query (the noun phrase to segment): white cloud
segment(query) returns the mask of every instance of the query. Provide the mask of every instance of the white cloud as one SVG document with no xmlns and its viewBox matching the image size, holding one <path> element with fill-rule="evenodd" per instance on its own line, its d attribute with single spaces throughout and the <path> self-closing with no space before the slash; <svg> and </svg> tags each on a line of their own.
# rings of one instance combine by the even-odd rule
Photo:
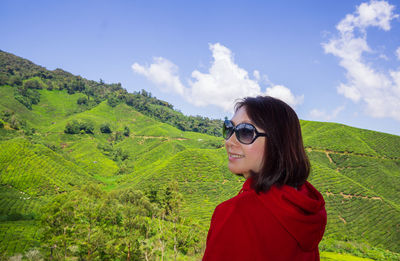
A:
<svg viewBox="0 0 400 261">
<path fill-rule="evenodd" d="M 400 47 L 398 47 L 396 51 L 396 55 L 398 60 L 400 60 Z"/>
<path fill-rule="evenodd" d="M 235 100 L 247 96 L 253 96 L 261 94 L 261 89 L 256 80 L 250 79 L 247 71 L 241 68 L 236 64 L 234 62 L 233 55 L 229 49 L 218 43 L 209 45 L 213 58 L 213 62 L 207 73 L 202 73 L 197 70 L 193 71 L 191 75 L 193 79 L 189 84 L 191 88 L 188 97 L 189 101 L 198 106 L 216 105 L 222 108 L 226 111 L 231 111 Z"/>
<path fill-rule="evenodd" d="M 398 17 L 398 15 L 393 14 L 394 7 L 385 1 L 376 1 L 372 0 L 368 3 L 363 3 L 359 6 L 354 14 L 348 14 L 336 27 L 341 33 L 352 32 L 356 27 L 363 31 L 370 26 L 375 26 L 380 28 L 386 31 L 390 30 L 390 21 L 394 18 Z"/>
<path fill-rule="evenodd" d="M 324 110 L 322 110 L 314 109 L 310 111 L 310 116 L 315 119 L 319 120 L 330 121 L 336 118 L 339 113 L 345 109 L 345 106 L 339 106 L 330 113 L 328 113 Z"/>
<path fill-rule="evenodd" d="M 260 74 L 261 73 L 257 70 L 254 70 L 253 75 L 257 82 L 259 82 L 261 77 Z"/>
<path fill-rule="evenodd" d="M 295 96 L 287 87 L 279 85 L 269 87 L 264 94 L 259 84 L 260 80 L 269 81 L 266 75 L 261 76 L 260 72 L 256 69 L 253 73 L 253 78 L 249 78 L 249 73 L 244 69 L 239 67 L 235 62 L 231 50 L 219 43 L 209 45 L 213 59 L 211 66 L 205 74 L 195 69 L 191 74 L 191 77 L 186 88 L 179 79 L 177 66 L 171 62 L 163 58 L 156 58 L 154 63 L 147 67 L 134 63 L 131 68 L 136 72 L 143 75 L 156 84 L 160 86 L 165 86 L 170 90 L 174 91 L 196 106 L 202 106 L 215 105 L 227 111 L 232 111 L 235 100 L 248 96 L 267 95 L 279 98 L 286 102 L 293 107 L 302 103 L 304 96 Z"/>
<path fill-rule="evenodd" d="M 154 63 L 147 67 L 139 65 L 138 63 L 134 63 L 132 66 L 133 71 L 144 76 L 156 84 L 164 87 L 163 90 L 166 91 L 173 91 L 179 94 L 183 95 L 185 87 L 181 82 L 178 75 L 178 67 L 167 59 L 160 57 L 156 57 L 158 58 L 154 58 Z"/>
<path fill-rule="evenodd" d="M 280 85 L 276 85 L 272 87 L 266 89 L 266 95 L 274 97 L 282 100 L 294 107 L 298 105 L 303 103 L 304 97 L 304 95 L 298 96 L 294 96 L 292 92 L 287 87 Z"/>
<path fill-rule="evenodd" d="M 340 58 L 340 65 L 348 71 L 346 72 L 347 83 L 341 83 L 337 88 L 338 93 L 341 94 L 355 102 L 361 102 L 366 105 L 366 112 L 373 117 L 390 117 L 400 121 L 400 88 L 398 76 L 399 72 L 395 71 L 384 72 L 375 70 L 370 63 L 363 62 L 363 53 L 372 51 L 367 42 L 367 36 L 366 29 L 371 26 L 377 27 L 386 31 L 390 31 L 390 24 L 391 20 L 399 16 L 393 13 L 394 7 L 384 1 L 371 1 L 368 3 L 363 3 L 359 6 L 354 14 L 348 14 L 336 27 L 339 33 L 338 37 L 333 37 L 329 42 L 323 44 L 325 52 L 332 54 Z M 317 115 L 316 110 L 313 114 Z"/>
</svg>

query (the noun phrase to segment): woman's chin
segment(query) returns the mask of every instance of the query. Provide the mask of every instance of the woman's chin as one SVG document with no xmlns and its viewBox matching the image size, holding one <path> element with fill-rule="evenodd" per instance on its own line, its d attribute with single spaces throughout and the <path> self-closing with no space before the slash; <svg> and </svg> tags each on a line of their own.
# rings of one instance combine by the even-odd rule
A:
<svg viewBox="0 0 400 261">
<path fill-rule="evenodd" d="M 242 172 L 238 171 L 229 170 L 232 172 L 232 173 L 238 176 L 242 176 L 245 177 L 245 176 Z"/>
</svg>

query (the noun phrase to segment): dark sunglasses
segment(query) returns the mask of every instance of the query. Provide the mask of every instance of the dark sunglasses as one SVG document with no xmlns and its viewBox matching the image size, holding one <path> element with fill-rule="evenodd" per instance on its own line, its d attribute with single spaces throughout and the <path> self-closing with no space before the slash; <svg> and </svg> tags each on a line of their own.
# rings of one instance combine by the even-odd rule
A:
<svg viewBox="0 0 400 261">
<path fill-rule="evenodd" d="M 229 120 L 225 120 L 223 126 L 223 136 L 225 140 L 227 140 L 235 133 L 237 139 L 240 143 L 248 145 L 248 144 L 252 144 L 258 137 L 263 136 L 268 136 L 264 133 L 261 133 L 257 131 L 255 127 L 251 124 L 247 123 L 243 123 L 239 124 L 236 126 L 234 126 L 233 122 Z"/>
</svg>

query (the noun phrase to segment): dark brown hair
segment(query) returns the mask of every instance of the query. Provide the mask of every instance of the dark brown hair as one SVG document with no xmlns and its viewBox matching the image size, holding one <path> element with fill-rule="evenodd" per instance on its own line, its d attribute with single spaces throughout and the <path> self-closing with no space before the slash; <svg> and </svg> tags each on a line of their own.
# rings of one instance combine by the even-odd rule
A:
<svg viewBox="0 0 400 261">
<path fill-rule="evenodd" d="M 298 187 L 305 183 L 309 175 L 310 169 L 310 163 L 303 146 L 301 129 L 298 117 L 292 108 L 281 100 L 268 96 L 258 96 L 256 97 L 248 97 L 236 103 L 235 108 L 235 112 L 242 107 L 244 107 L 248 116 L 256 126 L 260 128 L 267 134 L 263 164 L 259 174 L 251 171 L 252 185 L 253 189 L 258 193 L 268 191 L 273 184 L 278 186 L 287 185 L 294 187 Z"/>
</svg>

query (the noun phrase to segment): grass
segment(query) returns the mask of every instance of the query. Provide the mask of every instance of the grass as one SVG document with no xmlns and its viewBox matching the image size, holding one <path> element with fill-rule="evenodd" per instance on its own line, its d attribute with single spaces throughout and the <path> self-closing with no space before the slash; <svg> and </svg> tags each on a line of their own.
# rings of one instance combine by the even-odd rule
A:
<svg viewBox="0 0 400 261">
<path fill-rule="evenodd" d="M 0 222 L 0 242 L 2 242 L 0 245 L 0 253 L 4 253 L 10 256 L 15 255 L 19 253 L 24 253 L 29 250 L 40 245 L 38 229 L 37 230 L 38 225 L 36 221 L 7 221 L 5 222 Z"/>
<path fill-rule="evenodd" d="M 0 155 L 0 180 L 1 184 L 6 184 L 11 186 L 30 195 L 34 196 L 58 193 L 63 191 L 67 191 L 73 186 L 79 186 L 87 182 L 93 181 L 86 172 L 75 164 L 68 161 L 43 145 L 30 143 L 27 139 L 20 138 L 9 140 L 0 143 L 0 149 L 2 152 Z"/>
<path fill-rule="evenodd" d="M 320 255 L 321 260 L 324 261 L 372 261 L 373 259 L 357 257 L 352 255 L 346 254 L 342 254 L 331 252 L 321 252 Z"/>
<path fill-rule="evenodd" d="M 37 246 L 38 225 L 35 221 L 35 215 L 42 204 L 56 194 L 90 183 L 101 183 L 106 191 L 130 187 L 142 190 L 161 188 L 171 181 L 178 181 L 180 191 L 185 198 L 181 216 L 192 218 L 200 223 L 206 232 L 214 209 L 219 203 L 236 195 L 243 183 L 244 179 L 230 173 L 226 165 L 226 153 L 223 147 L 223 139 L 203 134 L 182 131 L 148 117 L 123 104 L 111 108 L 105 101 L 88 110 L 79 106 L 76 101 L 82 94 L 69 95 L 64 91 L 54 91 L 40 90 L 41 102 L 30 111 L 13 99 L 13 87 L 0 86 L 0 110 L 11 109 L 21 119 L 26 120 L 28 125 L 37 129 L 36 135 L 27 136 L 22 132 L 9 129 L 0 129 L 0 210 L 1 252 L 5 251 L 11 255 Z M 324 239 L 321 260 L 364 260 L 351 258 L 390 258 L 400 252 L 400 200 L 400 137 L 387 134 L 354 128 L 339 124 L 302 121 L 303 138 L 312 166 L 309 181 L 324 195 L 328 217 L 328 223 Z M 66 124 L 74 120 L 88 120 L 94 123 L 94 134 L 70 135 L 63 132 Z M 115 131 L 122 131 L 126 125 L 130 130 L 130 136 L 115 140 Z M 99 129 L 102 123 L 109 123 L 114 134 L 102 134 Z M 366 244 L 380 250 L 360 250 L 356 244 Z M 21 230 L 26 232 L 19 245 L 17 240 L 12 240 Z M 114 156 L 118 150 L 126 154 L 126 160 Z M 21 220 L 9 221 L 13 214 Z"/>
</svg>

